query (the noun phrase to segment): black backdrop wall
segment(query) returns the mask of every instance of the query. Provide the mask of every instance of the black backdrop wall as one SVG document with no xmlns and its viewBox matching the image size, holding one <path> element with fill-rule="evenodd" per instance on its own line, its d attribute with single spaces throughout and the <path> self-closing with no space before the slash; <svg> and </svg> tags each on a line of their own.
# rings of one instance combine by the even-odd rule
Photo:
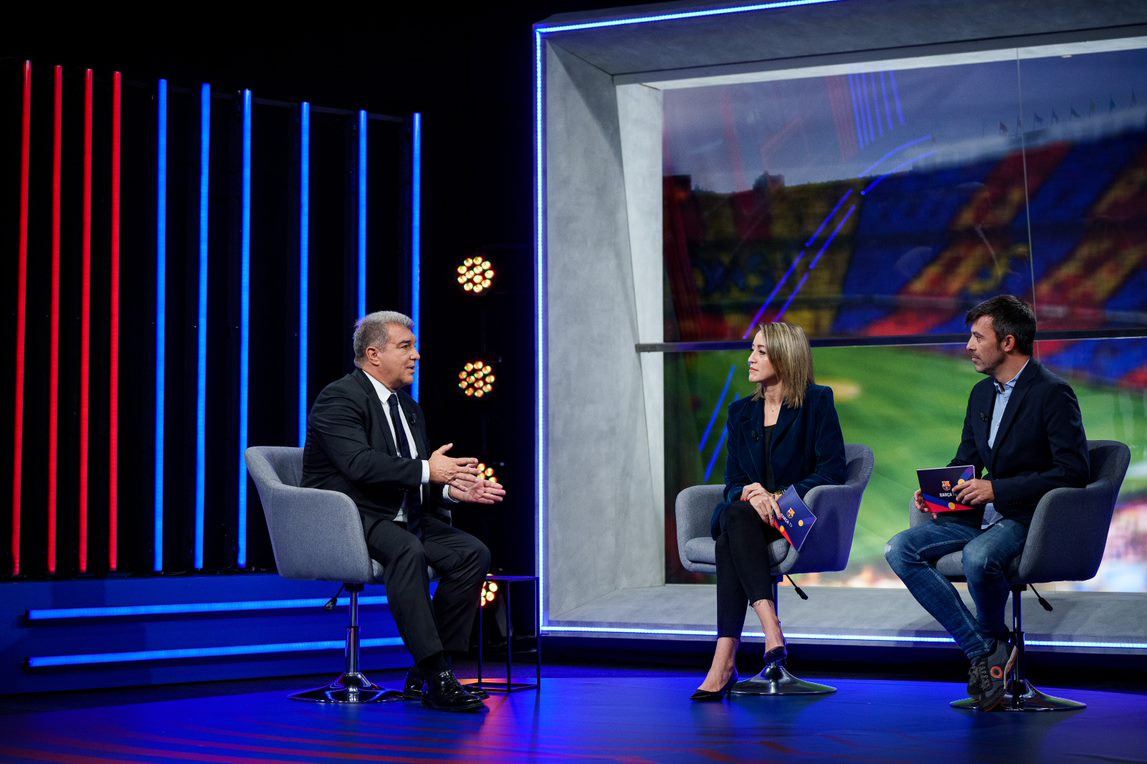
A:
<svg viewBox="0 0 1147 764">
<path fill-rule="evenodd" d="M 18 94 L 23 60 L 36 63 L 36 94 L 50 94 L 50 67 L 61 64 L 72 77 L 90 67 L 100 76 L 124 72 L 126 115 L 138 93 L 128 83 L 150 83 L 161 77 L 185 89 L 209 81 L 217 100 L 235 99 L 248 87 L 261 102 L 301 102 L 406 119 L 413 111 L 423 114 L 423 238 L 422 243 L 421 394 L 433 443 L 455 442 L 455 453 L 475 455 L 492 465 L 510 493 L 502 507 L 457 511 L 455 522 L 488 540 L 496 568 L 516 573 L 533 569 L 532 324 L 532 24 L 555 12 L 596 7 L 594 3 L 506 3 L 483 10 L 449 15 L 436 8 L 390 10 L 385 18 L 366 6 L 342 8 L 337 16 L 228 15 L 210 9 L 180 18 L 61 17 L 40 11 L 0 30 L 0 61 L 6 73 L 5 93 Z M 270 392 L 251 411 L 251 431 L 268 434 L 259 440 L 295 443 L 295 417 L 285 414 L 295 381 L 277 387 L 268 381 L 294 362 L 289 344 L 268 342 L 277 323 L 296 320 L 271 300 L 252 296 L 252 384 Z M 336 269 L 312 284 L 312 335 L 322 352 L 312 368 L 350 369 L 349 322 L 344 280 Z M 398 231 L 372 238 L 372 267 L 390 269 L 396 283 L 373 279 L 367 309 L 410 308 L 397 285 L 406 279 L 402 257 L 393 257 L 405 246 Z M 235 541 L 215 515 L 234 510 L 234 500 L 223 486 L 218 500 L 207 507 L 206 567 L 226 567 Z M 492 289 L 478 298 L 461 291 L 454 268 L 473 253 L 490 257 L 498 274 Z M 494 392 L 480 400 L 464 397 L 457 388 L 457 373 L 465 362 L 479 358 L 494 364 L 498 378 Z M 134 484 L 130 472 L 121 467 L 121 522 L 144 521 L 154 509 L 149 485 Z M 249 569 L 267 569 L 271 564 L 255 495 L 251 490 Z M 4 538 L 10 535 L 13 430 L 7 425 L 0 449 L 4 473 Z M 6 293 L 14 293 L 16 238 L 6 213 L 1 243 Z M 266 105 L 255 129 L 289 137 L 294 116 Z M 154 338 L 154 314 L 148 305 L 122 315 L 124 329 Z M 123 440 L 121 461 L 146 463 L 153 453 L 143 432 Z M 165 552 L 169 570 L 195 567 L 186 532 Z M 233 424 L 225 418 L 207 424 L 211 447 L 234 452 Z M 76 533 L 61 527 L 59 576 L 73 574 Z M 151 550 L 125 545 L 122 571 L 150 571 Z M 177 457 L 194 448 L 194 423 L 183 422 L 169 438 Z M 225 333 L 237 307 L 218 297 L 211 306 L 212 325 Z M 19 125 L 5 124 L 4 169 L 17 165 Z M 15 372 L 11 352 L 4 353 L 3 406 L 11 412 Z M 166 487 L 186 526 L 187 475 Z M 34 546 L 25 552 L 24 575 L 45 575 L 44 552 Z M 25 455 L 25 473 L 45 480 L 42 443 Z M 155 361 L 144 353 L 124 357 L 122 375 Z M 145 266 L 125 273 L 123 288 L 155 276 Z M 153 401 L 125 400 L 123 416 L 138 417 Z M 42 512 L 42 488 L 26 495 L 24 512 Z M 14 299 L 6 308 L 5 348 L 14 334 Z M 61 517 L 78 489 L 60 482 Z M 93 226 L 105 225 L 107 202 L 93 202 Z M 194 311 L 194 295 L 171 295 L 181 311 Z M 45 350 L 29 344 L 29 368 L 40 367 Z M 193 291 L 194 273 L 175 272 L 169 278 Z M 330 151 L 337 153 L 344 128 L 331 126 Z M 33 397 L 47 394 L 30 375 L 25 384 Z M 175 389 L 194 387 L 177 366 Z M 190 340 L 175 334 L 170 347 L 176 354 Z M 311 377 L 310 398 L 329 380 Z M 62 368 L 76 348 L 61 343 Z M 265 247 L 295 245 L 288 234 Z M 79 390 L 71 381 L 60 390 L 75 399 Z M 60 475 L 73 474 L 77 465 L 60 463 Z M 10 205 L 18 191 L 6 187 L 2 196 Z M 297 288 L 288 276 L 277 275 L 286 290 Z M 102 532 L 96 512 L 88 536 Z M 23 533 L 43 534 L 35 519 Z M 4 182 L 14 186 L 15 172 L 4 172 Z M 387 171 L 393 173 L 403 160 L 397 156 Z M 61 432 L 61 447 L 76 435 Z M 281 185 L 294 183 L 287 167 Z"/>
</svg>

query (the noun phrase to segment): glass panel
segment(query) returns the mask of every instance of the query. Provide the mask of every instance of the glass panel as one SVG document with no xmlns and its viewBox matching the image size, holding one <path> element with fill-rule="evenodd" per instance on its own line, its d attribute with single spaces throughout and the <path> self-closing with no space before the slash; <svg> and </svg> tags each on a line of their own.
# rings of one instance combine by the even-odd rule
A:
<svg viewBox="0 0 1147 764">
<path fill-rule="evenodd" d="M 1147 95 L 1147 50 L 1124 51 L 1024 60 L 1020 63 L 1030 195 L 1030 212 L 1036 301 L 1043 329 L 1147 328 L 1147 182 L 1147 104 L 1139 105 L 1137 93 Z"/>
<path fill-rule="evenodd" d="M 982 63 L 676 90 L 665 92 L 665 259 L 668 284 L 665 335 L 668 340 L 711 340 L 745 338 L 756 321 L 784 316 L 803 325 L 811 336 L 928 334 L 963 330 L 962 312 L 983 295 L 1006 291 L 1029 297 L 1030 293 L 1016 61 Z"/>
<path fill-rule="evenodd" d="M 832 386 L 846 441 L 870 445 L 876 456 L 875 472 L 864 496 L 848 569 L 840 574 L 804 575 L 801 582 L 853 586 L 900 586 L 882 556 L 889 537 L 907 527 L 909 498 L 916 488 L 916 468 L 948 464 L 958 445 L 970 388 L 980 379 L 957 345 L 923 348 L 818 348 L 814 352 L 818 382 Z M 1101 571 L 1092 581 L 1059 586 L 1114 591 L 1147 591 L 1147 411 L 1147 339 L 1040 343 L 1037 351 L 1050 367 L 1070 381 L 1079 396 L 1088 438 L 1121 440 L 1132 447 L 1132 467 L 1124 483 Z M 678 492 L 689 484 L 723 482 L 725 413 L 730 402 L 753 391 L 745 376 L 746 351 L 666 354 L 666 464 L 667 582 L 683 582 L 709 580 L 682 570 L 676 552 L 673 502 Z"/>
</svg>

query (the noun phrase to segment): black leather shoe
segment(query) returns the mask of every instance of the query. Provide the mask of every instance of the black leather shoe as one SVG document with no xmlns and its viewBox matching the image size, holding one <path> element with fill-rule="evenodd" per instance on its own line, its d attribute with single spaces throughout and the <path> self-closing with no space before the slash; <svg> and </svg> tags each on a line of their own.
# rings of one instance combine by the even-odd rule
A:
<svg viewBox="0 0 1147 764">
<path fill-rule="evenodd" d="M 421 672 L 417 667 L 410 668 L 406 675 L 402 692 L 404 699 L 411 700 L 419 700 L 422 696 L 422 686 L 424 682 L 424 678 Z"/>
<path fill-rule="evenodd" d="M 735 669 L 729 679 L 723 687 L 716 691 L 697 689 L 690 697 L 691 701 L 702 702 L 713 702 L 722 700 L 727 694 L 730 689 L 739 679 L 738 674 Z"/>
<path fill-rule="evenodd" d="M 458 681 L 451 670 L 446 670 L 426 678 L 421 689 L 421 701 L 424 706 L 437 710 L 454 711 L 476 711 L 485 707 L 480 699 L 466 690 Z"/>
</svg>

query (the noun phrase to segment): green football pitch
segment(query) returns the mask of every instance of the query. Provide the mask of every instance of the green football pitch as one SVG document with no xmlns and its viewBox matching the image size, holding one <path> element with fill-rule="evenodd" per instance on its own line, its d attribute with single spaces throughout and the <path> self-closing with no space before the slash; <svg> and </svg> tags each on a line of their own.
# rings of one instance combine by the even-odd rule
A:
<svg viewBox="0 0 1147 764">
<path fill-rule="evenodd" d="M 849 568 L 841 577 L 851 580 L 858 576 L 885 578 L 890 575 L 882 559 L 885 542 L 908 523 L 908 502 L 917 485 L 915 469 L 945 465 L 952 459 L 958 444 L 970 389 L 981 377 L 962 356 L 938 351 L 889 347 L 823 348 L 814 351 L 817 381 L 833 388 L 846 442 L 868 444 L 877 457 L 874 474 L 864 496 Z M 685 485 L 702 482 L 719 483 L 723 480 L 724 450 L 714 455 L 725 426 L 725 412 L 734 395 L 742 397 L 753 392 L 746 378 L 747 351 L 670 355 L 666 360 L 667 496 L 672 497 Z M 1069 378 L 1079 397 L 1089 439 L 1116 439 L 1131 444 L 1134 453 L 1142 453 L 1147 435 L 1143 393 Z M 704 448 L 698 449 L 731 369 L 734 378 Z M 1132 472 L 1123 486 L 1123 500 L 1147 488 L 1147 479 Z"/>
</svg>

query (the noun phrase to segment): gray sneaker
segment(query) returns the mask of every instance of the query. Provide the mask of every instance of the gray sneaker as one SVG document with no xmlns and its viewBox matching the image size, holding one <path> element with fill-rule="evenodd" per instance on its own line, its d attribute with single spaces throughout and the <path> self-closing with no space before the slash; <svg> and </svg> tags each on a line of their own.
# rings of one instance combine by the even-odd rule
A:
<svg viewBox="0 0 1147 764">
<path fill-rule="evenodd" d="M 994 650 L 986 656 L 980 658 L 974 663 L 979 663 L 980 695 L 978 708 L 982 711 L 991 711 L 998 707 L 1003 700 L 1007 687 L 1008 678 L 1014 667 L 1018 651 L 1010 646 L 1006 640 L 997 640 Z"/>
</svg>

